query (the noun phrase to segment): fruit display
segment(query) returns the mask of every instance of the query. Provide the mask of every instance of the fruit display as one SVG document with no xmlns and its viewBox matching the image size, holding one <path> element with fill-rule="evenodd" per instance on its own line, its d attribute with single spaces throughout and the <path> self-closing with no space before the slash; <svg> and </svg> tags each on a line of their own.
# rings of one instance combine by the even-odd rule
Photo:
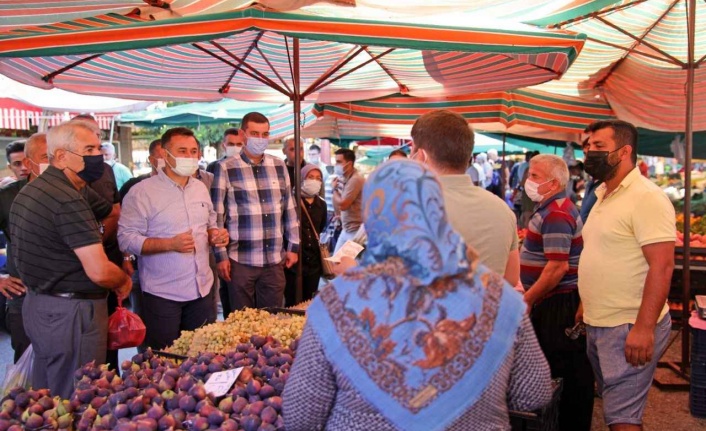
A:
<svg viewBox="0 0 706 431">
<path fill-rule="evenodd" d="M 293 306 L 289 307 L 288 308 L 288 309 L 306 311 L 311 304 L 313 300 L 309 300 L 305 301 Z"/>
<path fill-rule="evenodd" d="M 0 414 L 0 431 L 37 430 L 62 430 L 93 431 L 104 430 L 137 431 L 177 430 L 274 431 L 283 430 L 282 407 L 282 394 L 295 354 L 296 342 L 287 348 L 272 337 L 252 335 L 249 342 L 241 343 L 224 355 L 208 353 L 184 360 L 180 365 L 156 355 L 150 349 L 121 364 L 122 377 L 102 366 L 88 364 L 75 372 L 76 388 L 69 401 L 50 397 L 49 390 L 27 391 L 21 388 L 14 389 L 3 399 Z M 244 366 L 232 390 L 219 400 L 206 391 L 204 384 L 213 373 Z"/>
<path fill-rule="evenodd" d="M 253 309 L 245 309 L 231 313 L 225 321 L 217 322 L 202 327 L 194 331 L 182 331 L 180 336 L 166 351 L 173 354 L 188 356 L 197 356 L 203 352 L 210 352 L 222 354 L 234 350 L 239 343 L 246 342 L 252 334 L 260 334 L 264 336 L 270 336 L 281 343 L 287 345 L 299 337 L 302 333 L 306 317 L 286 314 L 273 314 L 263 310 Z"/>
</svg>

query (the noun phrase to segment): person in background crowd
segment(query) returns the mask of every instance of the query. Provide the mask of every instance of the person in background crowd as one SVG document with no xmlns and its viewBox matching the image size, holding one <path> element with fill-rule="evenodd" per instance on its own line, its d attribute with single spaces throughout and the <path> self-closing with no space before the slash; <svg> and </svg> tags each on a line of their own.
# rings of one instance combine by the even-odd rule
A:
<svg viewBox="0 0 706 431">
<path fill-rule="evenodd" d="M 513 210 L 517 216 L 518 224 L 522 215 L 522 200 L 523 192 L 522 183 L 526 180 L 525 173 L 529 166 L 530 159 L 534 156 L 534 152 L 530 151 L 525 153 L 523 162 L 515 164 L 510 174 L 509 184 L 512 189 L 512 195 L 511 199 L 513 206 Z"/>
<path fill-rule="evenodd" d="M 302 236 L 300 241 L 302 264 L 302 302 L 312 299 L 314 294 L 317 290 L 323 270 L 321 264 L 321 257 L 319 245 L 319 238 L 327 223 L 327 214 L 325 201 L 319 195 L 323 182 L 323 174 L 317 165 L 307 164 L 302 169 L 301 175 L 302 179 L 301 192 L 302 199 L 301 216 L 301 226 Z M 285 270 L 286 281 L 285 296 L 285 306 L 291 306 L 296 305 L 296 266 Z"/>
<path fill-rule="evenodd" d="M 514 197 L 513 202 L 517 201 L 519 194 L 520 210 L 520 218 L 518 222 L 518 228 L 527 228 L 529 220 L 534 212 L 535 204 L 529 197 L 524 188 L 524 185 L 528 177 L 528 169 L 525 171 L 520 183 L 520 187 Z M 531 153 L 530 159 L 535 156 L 540 154 L 537 150 Z"/>
<path fill-rule="evenodd" d="M 108 259 L 117 266 L 123 266 L 123 255 L 119 248 L 117 237 L 117 225 L 121 210 L 120 197 L 114 172 L 110 165 L 104 162 L 104 156 L 99 157 L 91 157 L 87 159 L 88 163 L 84 171 L 84 176 L 89 186 L 113 207 L 111 214 L 99 222 L 103 231 L 103 246 Z M 74 117 L 71 121 L 87 121 L 95 125 L 97 136 L 100 140 L 102 133 L 94 117 L 88 114 L 82 114 Z M 112 369 L 117 369 L 118 359 L 118 353 L 115 349 L 107 352 L 107 362 Z M 108 314 L 112 314 L 117 308 L 118 302 L 115 294 L 108 292 Z"/>
<path fill-rule="evenodd" d="M 511 210 L 503 201 L 480 187 L 472 185 L 469 176 L 465 174 L 466 162 L 471 156 L 474 143 L 474 134 L 463 117 L 450 111 L 439 110 L 428 112 L 417 119 L 411 130 L 413 145 L 411 158 L 425 164 L 440 177 L 447 216 L 452 227 L 461 235 L 465 243 L 477 251 L 481 262 L 497 273 L 503 275 L 508 282 L 514 286 L 519 282 L 520 270 L 516 220 Z M 469 211 L 469 208 L 478 208 L 478 211 Z"/>
<path fill-rule="evenodd" d="M 584 164 L 579 160 L 574 162 L 569 168 L 569 172 L 570 176 L 566 188 L 567 197 L 575 204 L 577 203 L 580 198 L 580 191 L 585 188 L 584 171 Z"/>
<path fill-rule="evenodd" d="M 520 297 L 497 275 L 480 263 L 470 261 L 463 240 L 447 221 L 441 185 L 432 171 L 410 160 L 385 162 L 371 175 L 364 188 L 365 227 L 369 235 L 368 247 L 360 267 L 349 269 L 322 290 L 307 311 L 307 322 L 298 345 L 297 355 L 282 396 L 285 427 L 288 431 L 329 430 L 439 430 L 510 429 L 508 408 L 530 411 L 545 405 L 553 393 L 549 369 L 538 345 Z M 388 372 L 375 372 L 382 369 L 395 370 L 393 379 Z M 455 371 L 447 376 L 449 367 Z"/>
<path fill-rule="evenodd" d="M 637 167 L 639 168 L 640 174 L 647 178 L 649 178 L 649 167 L 642 158 L 638 158 L 637 163 Z"/>
<path fill-rule="evenodd" d="M 479 169 L 480 177 L 479 181 L 483 188 L 486 189 L 491 185 L 492 181 L 493 170 L 493 166 L 488 160 L 487 153 L 480 153 L 476 158 L 476 164 Z"/>
<path fill-rule="evenodd" d="M 6 146 L 6 154 L 8 167 L 13 173 L 15 180 L 21 180 L 26 179 L 29 173 L 23 162 L 25 157 L 24 153 L 25 141 L 14 141 Z"/>
<path fill-rule="evenodd" d="M 156 139 L 150 143 L 148 151 L 148 161 L 151 168 L 150 172 L 131 179 L 126 182 L 120 190 L 121 200 L 121 204 L 132 187 L 144 180 L 153 176 L 157 175 L 158 171 L 163 169 L 165 165 L 163 156 L 161 139 Z M 128 253 L 124 253 L 122 267 L 125 272 L 132 277 L 133 287 L 130 296 L 130 301 L 133 311 L 141 317 L 143 312 L 142 305 L 142 293 L 139 276 L 139 264 L 135 255 Z M 142 352 L 147 346 L 143 344 L 137 348 Z"/>
<path fill-rule="evenodd" d="M 103 165 L 97 127 L 88 121 L 72 121 L 53 127 L 47 134 L 47 149 L 50 165 L 45 172 L 21 189 L 10 210 L 9 223 L 13 259 L 19 275 L 27 289 L 22 311 L 24 326 L 34 350 L 32 381 L 34 387 L 50 389 L 52 394 L 67 399 L 74 390 L 73 372 L 87 362 L 105 363 L 107 339 L 107 290 L 114 290 L 120 299 L 126 297 L 131 289 L 131 280 L 119 267 L 109 261 L 102 246 L 99 226 L 89 204 L 80 191 L 86 184 L 97 157 Z"/>
<path fill-rule="evenodd" d="M 214 279 L 212 288 L 209 294 L 210 298 L 211 298 L 214 310 L 214 314 L 216 317 L 218 313 L 219 289 L 219 280 L 216 265 L 215 256 L 212 247 L 209 251 L 209 266 L 213 273 Z M 209 191 L 209 197 L 210 195 L 210 190 L 213 184 L 214 179 L 214 175 L 199 165 L 199 167 L 192 177 L 202 182 Z M 199 160 L 203 157 L 203 153 L 200 142 L 196 139 L 199 150 Z"/>
<path fill-rule="evenodd" d="M 471 179 L 472 184 L 476 186 L 480 186 L 481 182 L 480 181 L 482 174 L 482 169 L 475 163 L 475 159 L 476 155 L 472 155 L 469 160 L 468 167 L 466 173 Z"/>
<path fill-rule="evenodd" d="M 304 159 L 304 141 L 300 139 L 300 158 L 301 160 L 299 168 L 295 166 L 295 140 L 293 136 L 287 136 L 283 141 L 283 146 L 282 150 L 285 157 L 285 162 L 287 169 L 289 175 L 290 183 L 293 183 L 295 178 L 295 172 L 298 168 L 300 170 L 306 165 L 306 161 Z"/>
<path fill-rule="evenodd" d="M 334 170 L 337 178 L 333 180 L 333 203 L 336 211 L 340 211 L 340 215 L 342 226 L 342 231 L 337 241 L 334 252 L 341 248 L 347 241 L 354 237 L 362 223 L 362 191 L 365 181 L 354 166 L 355 160 L 355 153 L 349 149 L 340 149 L 335 152 L 336 163 Z"/>
<path fill-rule="evenodd" d="M 407 154 L 404 150 L 400 149 L 396 149 L 392 151 L 388 157 L 388 160 L 393 160 L 406 159 L 408 158 Z"/>
<path fill-rule="evenodd" d="M 284 161 L 264 153 L 269 144 L 269 119 L 260 113 L 253 112 L 245 115 L 242 122 L 247 141 L 240 155 L 225 160 L 216 165 L 211 197 L 217 216 L 218 225 L 226 228 L 230 235 L 230 246 L 216 248 L 216 258 L 219 277 L 229 283 L 230 307 L 235 311 L 247 307 L 282 307 L 286 281 L 283 269 L 292 267 L 298 261 L 299 239 L 299 225 L 290 181 Z"/>
<path fill-rule="evenodd" d="M 578 210 L 567 197 L 566 187 L 569 177 L 569 171 L 564 160 L 557 155 L 537 155 L 531 159 L 525 189 L 531 200 L 538 205 L 529 223 L 527 235 L 523 243 L 521 254 L 521 280 L 525 291 L 524 296 L 539 343 L 549 363 L 553 378 L 563 378 L 564 385 L 559 408 L 559 430 L 590 431 L 593 410 L 594 384 L 593 373 L 586 354 L 585 336 L 572 339 L 566 335 L 565 330 L 574 326 L 576 313 L 580 303 L 577 284 L 577 269 L 582 247 L 581 229 L 582 225 Z"/>
<path fill-rule="evenodd" d="M 109 165 L 112 169 L 116 180 L 116 186 L 118 190 L 130 179 L 133 178 L 132 173 L 128 167 L 117 161 L 115 147 L 112 143 L 104 142 L 101 146 L 101 152 L 103 155 L 105 163 Z"/>
<path fill-rule="evenodd" d="M 586 322 L 588 352 L 603 400 L 605 423 L 613 430 L 640 430 L 648 392 L 651 385 L 658 360 L 666 348 L 671 328 L 671 323 L 667 301 L 674 264 L 674 249 L 676 236 L 674 207 L 659 187 L 641 175 L 636 165 L 638 131 L 632 124 L 618 120 L 597 121 L 588 126 L 589 137 L 585 163 L 586 170 L 594 179 L 604 182 L 596 190 L 597 200 L 583 229 L 584 246 L 578 269 L 579 291 L 583 307 L 576 316 Z"/>
<path fill-rule="evenodd" d="M 223 155 L 218 159 L 209 163 L 206 169 L 209 173 L 214 173 L 215 167 L 218 163 L 230 157 L 233 157 L 240 154 L 245 143 L 245 134 L 240 128 L 230 128 L 224 131 L 223 139 L 221 144 L 222 146 Z"/>
<path fill-rule="evenodd" d="M 603 182 L 592 177 L 586 182 L 584 196 L 581 202 L 580 215 L 583 222 L 585 224 L 591 211 L 597 200 L 596 193 L 595 195 L 596 190 Z M 585 159 L 589 148 L 588 139 L 587 137 L 582 143 L 582 147 L 584 154 L 584 161 Z M 586 129 L 584 132 L 588 133 Z"/>
<path fill-rule="evenodd" d="M 143 319 L 147 330 L 145 344 L 156 350 L 170 346 L 183 330 L 194 330 L 202 325 L 214 322 L 216 317 L 209 294 L 213 286 L 213 275 L 208 262 L 209 246 L 224 246 L 228 243 L 227 232 L 216 228 L 216 216 L 210 200 L 208 190 L 203 184 L 192 177 L 198 169 L 199 147 L 192 131 L 186 128 L 178 127 L 167 130 L 161 137 L 165 167 L 154 176 L 135 185 L 125 198 L 123 211 L 119 224 L 119 240 L 122 250 L 140 257 L 139 273 L 143 295 Z"/>
<path fill-rule="evenodd" d="M 308 163 L 318 166 L 323 176 L 323 180 L 325 183 L 330 175 L 328 171 L 328 165 L 321 160 L 321 147 L 313 143 L 309 148 L 307 153 L 308 157 Z"/>
</svg>

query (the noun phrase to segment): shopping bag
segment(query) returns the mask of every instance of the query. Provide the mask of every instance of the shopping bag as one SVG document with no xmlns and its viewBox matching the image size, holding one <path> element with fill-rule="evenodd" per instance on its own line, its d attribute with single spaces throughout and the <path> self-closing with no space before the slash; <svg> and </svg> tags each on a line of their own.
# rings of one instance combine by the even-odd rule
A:
<svg viewBox="0 0 706 431">
<path fill-rule="evenodd" d="M 146 328 L 143 322 L 138 315 L 130 311 L 122 306 L 122 299 L 120 299 L 115 312 L 109 317 L 108 328 L 108 350 L 115 350 L 123 348 L 136 347 L 143 343 L 146 333 Z"/>
<path fill-rule="evenodd" d="M 0 393 L 4 396 L 14 388 L 19 387 L 23 387 L 26 389 L 31 389 L 31 377 L 34 357 L 33 346 L 29 345 L 16 364 L 7 366 L 7 369 Z"/>
<path fill-rule="evenodd" d="M 328 260 L 330 256 L 329 252 L 329 248 L 328 244 L 321 243 L 319 244 L 321 261 L 322 271 L 322 277 L 328 280 L 332 279 L 336 277 L 334 270 L 334 263 Z"/>
</svg>

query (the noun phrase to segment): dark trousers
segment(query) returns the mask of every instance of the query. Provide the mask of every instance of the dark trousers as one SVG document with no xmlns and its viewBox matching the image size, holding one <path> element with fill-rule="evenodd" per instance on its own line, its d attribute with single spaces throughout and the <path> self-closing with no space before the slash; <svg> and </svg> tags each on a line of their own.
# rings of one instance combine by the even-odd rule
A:
<svg viewBox="0 0 706 431">
<path fill-rule="evenodd" d="M 33 347 L 34 357 L 32 376 L 32 387 L 50 389 L 52 395 L 68 399 L 74 390 L 74 371 L 94 359 L 98 365 L 105 363 L 105 357 L 107 341 L 107 323 L 108 317 L 106 299 L 82 300 L 61 298 L 29 292 L 25 298 L 22 311 L 24 325 Z"/>
<path fill-rule="evenodd" d="M 21 307 L 8 307 L 5 318 L 6 326 L 10 334 L 11 344 L 14 351 L 14 363 L 16 363 L 30 344 L 31 342 L 25 331 L 22 316 L 22 311 Z"/>
<path fill-rule="evenodd" d="M 118 350 L 106 350 L 106 362 L 111 370 L 118 370 Z M 116 311 L 118 303 L 116 293 L 110 292 L 107 299 L 107 304 L 108 316 L 112 315 Z"/>
<path fill-rule="evenodd" d="M 302 302 L 312 299 L 314 294 L 317 290 L 319 285 L 321 273 L 314 273 L 316 274 L 306 275 L 306 274 L 302 276 Z M 285 270 L 286 283 L 285 292 L 285 306 L 290 307 L 297 304 L 295 299 L 296 291 L 296 283 L 297 275 L 295 271 Z"/>
<path fill-rule="evenodd" d="M 575 315 L 580 301 L 578 291 L 573 292 L 556 294 L 543 300 L 532 309 L 531 318 L 539 343 L 548 361 L 553 378 L 563 377 L 563 391 L 561 395 L 559 410 L 559 429 L 563 431 L 590 431 L 593 411 L 594 395 L 594 375 L 586 351 L 586 338 L 584 334 L 576 340 L 571 340 L 565 333 L 565 329 L 573 327 L 575 323 Z"/>
<path fill-rule="evenodd" d="M 143 293 L 141 287 L 139 273 L 135 264 L 135 270 L 131 278 L 133 283 L 131 292 L 130 293 L 130 303 L 132 311 L 140 317 L 144 322 L 143 307 Z M 141 345 L 137 347 L 138 352 L 142 353 L 146 350 L 147 346 L 144 340 Z"/>
<path fill-rule="evenodd" d="M 233 311 L 230 304 L 230 300 L 228 292 L 228 287 L 229 283 L 227 281 L 219 279 L 219 295 L 221 303 L 224 321 L 232 311 Z"/>
<path fill-rule="evenodd" d="M 146 328 L 145 344 L 153 349 L 160 350 L 172 345 L 174 341 L 179 337 L 182 330 L 191 331 L 204 325 L 215 322 L 215 316 L 212 297 L 208 295 L 194 300 L 181 302 L 167 299 L 147 293 L 143 291 L 143 318 Z"/>
<path fill-rule="evenodd" d="M 230 305 L 234 311 L 249 308 L 282 307 L 284 299 L 284 291 L 286 282 L 284 272 L 284 261 L 279 264 L 262 267 L 257 267 L 241 264 L 231 259 L 231 280 L 229 288 Z"/>
</svg>

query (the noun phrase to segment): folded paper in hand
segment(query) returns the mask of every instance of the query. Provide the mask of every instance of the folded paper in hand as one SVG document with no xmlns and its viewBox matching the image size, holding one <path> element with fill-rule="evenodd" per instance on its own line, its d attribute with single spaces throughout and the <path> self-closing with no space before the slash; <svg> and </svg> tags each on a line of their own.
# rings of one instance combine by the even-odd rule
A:
<svg viewBox="0 0 706 431">
<path fill-rule="evenodd" d="M 340 263 L 343 256 L 348 257 L 352 259 L 356 258 L 360 252 L 364 250 L 364 247 L 359 244 L 349 240 L 332 256 L 325 259 L 335 263 Z"/>
</svg>

